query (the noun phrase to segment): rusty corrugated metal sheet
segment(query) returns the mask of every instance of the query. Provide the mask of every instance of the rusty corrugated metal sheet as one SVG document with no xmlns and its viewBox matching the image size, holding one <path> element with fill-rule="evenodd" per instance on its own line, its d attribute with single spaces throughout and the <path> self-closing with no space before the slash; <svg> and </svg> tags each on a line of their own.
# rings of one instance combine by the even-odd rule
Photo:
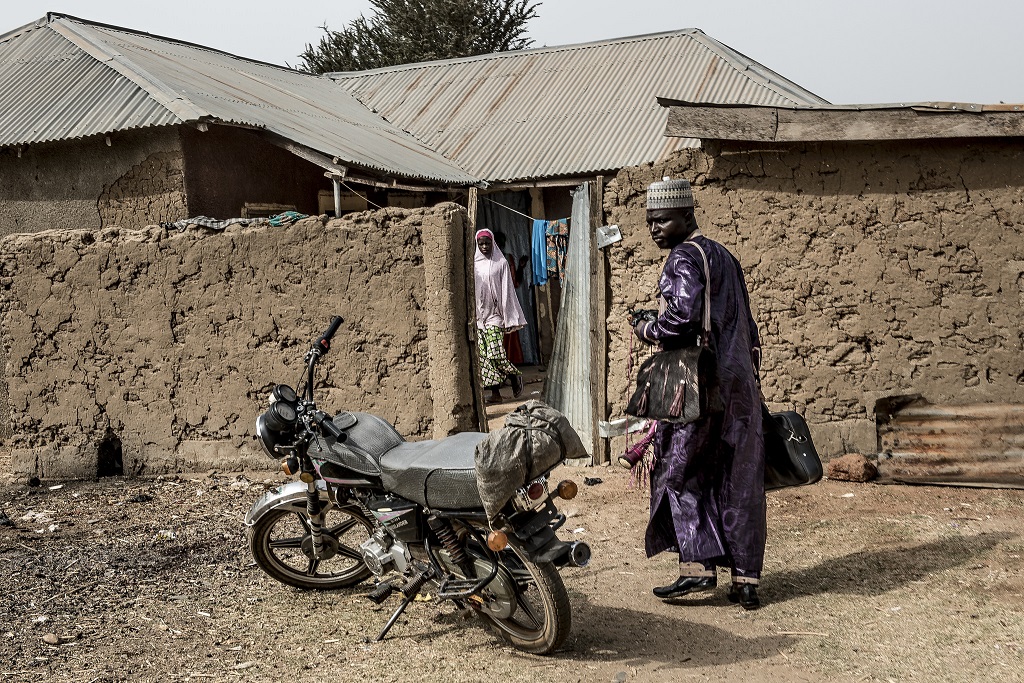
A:
<svg viewBox="0 0 1024 683">
<path fill-rule="evenodd" d="M 574 190 L 566 268 L 567 273 L 564 281 L 552 356 L 548 366 L 548 374 L 544 392 L 544 401 L 563 413 L 580 436 L 589 451 L 593 448 L 593 399 L 591 387 L 590 282 L 591 229 L 589 183 L 584 183 Z"/>
<path fill-rule="evenodd" d="M 198 121 L 224 122 L 264 129 L 346 164 L 391 175 L 455 184 L 473 184 L 476 179 L 425 145 L 372 112 L 327 79 L 248 60 L 210 49 L 121 28 L 91 23 L 63 15 L 51 14 L 46 19 L 0 38 L 0 145 L 16 145 L 80 137 L 134 128 Z"/>
<path fill-rule="evenodd" d="M 1024 487 L 1024 404 L 980 404 L 962 406 L 911 405 L 897 411 L 879 426 L 879 438 L 882 456 L 879 465 L 880 475 L 887 479 L 919 483 L 975 485 L 996 485 Z"/>
<path fill-rule="evenodd" d="M 476 176 L 495 182 L 598 173 L 654 161 L 677 148 L 699 144 L 693 140 L 664 138 L 667 110 L 657 104 L 656 96 L 700 101 L 757 104 L 825 104 L 826 101 L 695 29 L 576 45 L 510 52 L 358 72 L 329 74 L 344 88 L 393 123 L 410 132 Z"/>
</svg>

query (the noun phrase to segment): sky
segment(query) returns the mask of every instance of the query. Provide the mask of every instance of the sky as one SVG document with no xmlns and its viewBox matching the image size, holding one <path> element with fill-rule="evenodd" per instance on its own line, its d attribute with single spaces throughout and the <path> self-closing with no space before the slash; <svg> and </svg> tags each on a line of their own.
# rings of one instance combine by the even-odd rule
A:
<svg viewBox="0 0 1024 683">
<path fill-rule="evenodd" d="M 694 27 L 835 104 L 852 104 L 945 101 L 985 103 L 1024 103 L 1024 42 L 1019 35 L 1024 22 L 1024 3 L 1019 0 L 785 0 L 707 0 L 700 2 L 673 0 L 543 0 L 527 30 L 536 47 L 562 45 Z M 371 13 L 370 0 L 311 1 L 227 0 L 148 2 L 141 0 L 1 0 L 0 5 L 0 35 L 53 11 L 204 45 L 252 59 L 295 66 L 306 44 L 318 42 L 322 26 L 339 29 L 358 16 Z"/>
</svg>

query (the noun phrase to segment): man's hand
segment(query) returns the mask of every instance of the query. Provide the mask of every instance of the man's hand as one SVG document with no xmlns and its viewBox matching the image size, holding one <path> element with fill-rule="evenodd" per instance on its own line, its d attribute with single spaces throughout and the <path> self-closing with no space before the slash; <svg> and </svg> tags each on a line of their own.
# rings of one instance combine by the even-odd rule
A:
<svg viewBox="0 0 1024 683">
<path fill-rule="evenodd" d="M 658 311 L 653 309 L 631 309 L 627 311 L 629 318 L 630 325 L 634 327 L 641 322 L 655 322 L 658 318 Z"/>
</svg>

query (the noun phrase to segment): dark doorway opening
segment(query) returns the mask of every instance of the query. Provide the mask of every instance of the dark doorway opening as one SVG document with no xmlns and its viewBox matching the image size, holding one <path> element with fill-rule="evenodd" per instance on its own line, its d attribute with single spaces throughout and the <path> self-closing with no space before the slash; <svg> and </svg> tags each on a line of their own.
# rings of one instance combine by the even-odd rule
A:
<svg viewBox="0 0 1024 683">
<path fill-rule="evenodd" d="M 97 467 L 96 474 L 97 478 L 123 475 L 122 444 L 120 439 L 109 428 L 97 447 Z"/>
</svg>

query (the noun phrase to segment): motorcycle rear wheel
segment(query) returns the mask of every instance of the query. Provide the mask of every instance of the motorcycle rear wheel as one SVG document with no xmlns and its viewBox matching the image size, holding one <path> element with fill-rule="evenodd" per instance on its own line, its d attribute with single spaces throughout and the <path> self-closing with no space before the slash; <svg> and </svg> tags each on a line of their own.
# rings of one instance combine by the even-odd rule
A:
<svg viewBox="0 0 1024 683">
<path fill-rule="evenodd" d="M 563 645 L 571 630 L 571 609 L 568 595 L 558 570 L 551 562 L 533 564 L 518 550 L 510 546 L 499 554 L 501 563 L 515 579 L 516 607 L 511 616 L 503 619 L 484 612 L 494 625 L 499 635 L 519 650 L 533 654 L 542 655 L 550 654 Z"/>
<path fill-rule="evenodd" d="M 312 558 L 308 521 L 303 505 L 287 506 L 270 511 L 250 529 L 249 538 L 250 551 L 257 565 L 270 576 L 279 582 L 302 589 L 329 590 L 349 587 L 364 581 L 371 573 L 362 559 L 358 545 L 372 533 L 372 525 L 365 517 L 354 511 L 331 506 L 324 513 L 324 538 L 329 557 L 317 561 Z"/>
</svg>

